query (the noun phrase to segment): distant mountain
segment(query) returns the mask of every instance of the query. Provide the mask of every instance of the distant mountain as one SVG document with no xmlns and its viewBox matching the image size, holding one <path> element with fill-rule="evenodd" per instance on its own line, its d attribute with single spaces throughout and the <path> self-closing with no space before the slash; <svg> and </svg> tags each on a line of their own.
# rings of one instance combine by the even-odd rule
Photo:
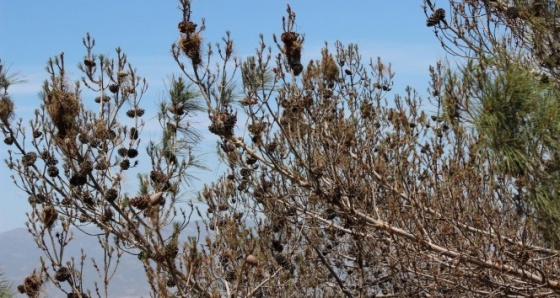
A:
<svg viewBox="0 0 560 298">
<path fill-rule="evenodd" d="M 12 281 L 14 288 L 21 283 L 26 276 L 35 268 L 39 267 L 39 257 L 44 255 L 26 229 L 18 228 L 0 234 L 0 267 L 4 273 L 4 277 Z M 144 297 L 149 297 L 149 288 L 143 268 L 136 256 L 123 254 L 117 272 L 109 286 L 109 297 L 123 298 Z M 82 247 L 87 255 L 84 271 L 85 286 L 94 293 L 94 281 L 99 281 L 98 275 L 92 265 L 91 259 L 95 258 L 99 263 L 103 260 L 102 249 L 93 249 L 99 247 L 98 239 L 75 231 L 74 237 L 65 253 L 66 261 L 73 257 L 78 264 Z M 66 298 L 63 292 L 52 285 L 46 287 L 43 297 Z M 184 233 L 181 238 L 195 235 L 194 228 Z"/>
</svg>

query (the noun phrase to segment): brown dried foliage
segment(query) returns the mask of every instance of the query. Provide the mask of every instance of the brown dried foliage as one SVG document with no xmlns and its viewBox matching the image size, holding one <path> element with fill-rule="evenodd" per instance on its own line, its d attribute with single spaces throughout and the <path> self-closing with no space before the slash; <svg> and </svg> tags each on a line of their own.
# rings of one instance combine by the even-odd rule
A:
<svg viewBox="0 0 560 298">
<path fill-rule="evenodd" d="M 39 297 L 40 292 L 40 288 L 43 282 L 36 275 L 32 274 L 25 278 L 22 284 L 17 287 L 18 292 L 22 294 L 26 294 L 28 297 L 32 298 Z"/>
<path fill-rule="evenodd" d="M 13 117 L 14 109 L 14 105 L 11 99 L 7 98 L 8 97 L 4 97 L 0 99 L 0 119 L 1 121 L 6 123 Z"/>
<path fill-rule="evenodd" d="M 58 214 L 56 210 L 52 207 L 46 207 L 42 210 L 41 219 L 42 223 L 48 228 L 52 228 L 52 227 L 57 219 L 58 218 Z"/>
<path fill-rule="evenodd" d="M 96 225 L 101 232 L 98 237 L 109 260 L 102 265 L 106 273 L 122 253 L 135 253 L 143 264 L 153 297 L 395 297 L 556 296 L 560 293 L 559 252 L 546 246 L 531 217 L 517 208 L 519 178 L 496 170 L 494 159 L 476 149 L 480 136 L 469 133 L 466 125 L 445 116 L 447 109 L 438 96 L 430 97 L 429 107 L 411 88 L 389 100 L 394 74 L 389 66 L 380 59 L 362 62 L 357 45 L 340 45 L 322 51 L 321 59 L 310 62 L 304 71 L 300 61 L 303 38 L 294 32 L 295 14 L 289 7 L 277 56 L 261 41 L 255 56 L 240 64 L 231 55 L 233 44 L 229 37 L 223 40 L 230 54 L 219 55 L 220 73 L 215 73 L 210 54 L 203 60 L 199 54 L 204 25 L 197 31 L 192 25 L 190 1 L 183 0 L 179 44 L 171 50 L 185 77 L 197 88 L 206 105 L 210 122 L 209 130 L 219 137 L 220 154 L 228 167 L 227 173 L 202 189 L 200 200 L 207 206 L 200 208 L 191 204 L 180 206 L 179 190 L 194 162 L 189 146 L 178 133 L 185 129 L 188 112 L 179 113 L 177 99 L 162 104 L 158 118 L 164 132 L 160 143 L 152 142 L 146 147 L 151 169 L 139 175 L 139 193 L 131 198 L 122 189 L 122 179 L 128 161 L 128 171 L 134 170 L 129 159 L 124 159 L 126 149 L 138 148 L 141 125 L 138 93 L 143 93 L 132 66 L 127 76 L 117 75 L 127 65 L 120 51 L 114 64 L 100 59 L 98 70 L 122 85 L 108 100 L 99 100 L 100 114 L 84 110 L 76 115 L 80 124 L 71 127 L 83 143 L 65 151 L 41 145 L 56 137 L 57 117 L 42 120 L 34 126 L 46 126 L 45 140 L 33 143 L 36 152 L 43 152 L 33 167 L 21 167 L 17 161 L 10 163 L 23 182 L 22 188 L 33 198 L 29 229 L 40 247 L 50 254 L 50 264 L 40 265 L 43 280 L 58 280 L 58 286 L 70 296 L 87 292 L 78 270 L 80 264 L 57 258 L 70 240 L 69 226 Z M 440 63 L 430 69 L 432 95 L 444 90 L 445 70 Z M 45 155 L 59 158 L 65 175 L 46 177 L 41 172 L 54 165 Z M 130 129 L 114 120 L 126 102 L 133 102 L 126 115 L 136 122 Z M 234 76 L 229 70 L 240 67 L 244 85 L 231 86 Z M 81 68 L 95 87 L 93 63 Z M 247 102 L 238 107 L 232 105 L 238 88 Z M 179 236 L 190 225 L 198 235 L 184 239 Z M 27 281 L 20 288 L 26 291 L 41 279 Z M 85 42 L 89 60 L 94 61 L 89 38 Z M 48 214 L 58 214 L 61 231 L 54 232 L 57 223 Z M 42 243 L 49 236 L 56 240 L 51 248 Z M 65 79 L 63 74 L 54 75 L 53 85 Z M 12 126 L 7 126 L 6 137 L 14 135 Z M 138 92 L 124 93 L 127 88 L 139 88 Z M 196 211 L 200 222 L 190 221 Z M 12 141 L 17 149 L 20 144 L 17 138 Z M 101 65 L 118 65 L 119 70 Z M 109 276 L 102 286 L 108 288 Z"/>
<path fill-rule="evenodd" d="M 68 134 L 75 132 L 75 121 L 80 112 L 80 103 L 76 95 L 66 91 L 53 89 L 46 94 L 45 102 L 47 111 L 58 131 L 59 136 L 63 138 Z"/>
</svg>

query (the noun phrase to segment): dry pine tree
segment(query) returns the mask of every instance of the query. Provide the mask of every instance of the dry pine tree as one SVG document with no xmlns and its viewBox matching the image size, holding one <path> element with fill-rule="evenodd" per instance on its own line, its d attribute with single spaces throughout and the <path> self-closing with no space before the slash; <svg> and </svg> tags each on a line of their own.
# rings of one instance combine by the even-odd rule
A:
<svg viewBox="0 0 560 298">
<path fill-rule="evenodd" d="M 499 148 L 520 145 L 496 141 L 496 131 L 476 128 L 493 111 L 486 106 L 489 95 L 482 91 L 521 81 L 553 93 L 555 85 L 542 82 L 543 75 L 553 82 L 557 77 L 546 35 L 546 19 L 535 16 L 550 13 L 551 6 L 527 7 L 508 6 L 500 1 L 449 1 L 452 9 L 448 12 L 425 0 L 427 22 L 450 53 L 468 52 L 473 58 L 456 74 L 440 62 L 430 69 L 430 95 L 424 100 L 412 88 L 392 97 L 394 71 L 382 59 L 363 61 L 356 45 L 325 47 L 319 59 L 306 62 L 302 57 L 303 34 L 295 31 L 296 14 L 288 7 L 282 31 L 269 47 L 262 37 L 255 55 L 243 59 L 233 56 L 234 43 L 228 34 L 218 47 L 203 48 L 205 24 L 193 21 L 190 0 L 181 0 L 182 18 L 178 25 L 178 40 L 171 50 L 183 77 L 172 80 L 169 96 L 156 115 L 161 125 L 161 140 L 141 143 L 144 111 L 140 104 L 146 85 L 118 48 L 116 60 L 93 54 L 94 40 L 88 36 L 83 40 L 87 53 L 80 67 L 85 77 L 76 83 L 66 76 L 63 54 L 48 62 L 49 77 L 42 91 L 43 104 L 28 128 L 14 118 L 14 106 L 4 83 L 0 107 L 0 126 L 10 149 L 6 164 L 16 175 L 15 182 L 30 198 L 29 230 L 46 254 L 40 266 L 17 289 L 31 297 L 38 297 L 42 283 L 52 282 L 70 297 L 108 296 L 111 273 L 122 253 L 135 254 L 144 266 L 153 297 L 479 297 L 554 297 L 560 293 L 559 258 L 549 226 L 553 216 L 530 198 L 540 184 L 554 176 L 547 166 L 555 155 L 553 143 L 538 142 L 539 154 L 526 153 L 530 162 L 511 163 Z M 196 111 L 206 111 L 211 122 L 208 130 L 219 137 L 219 154 L 228 168 L 224 175 L 204 188 L 199 197 L 205 208 L 179 203 L 190 169 L 200 165 L 192 152 L 199 139 L 188 122 Z M 106 259 L 94 264 L 105 281 L 93 288 L 82 283 L 81 269 L 87 261 L 63 255 L 73 231 L 95 225 Z M 139 194 L 130 196 L 123 188 L 123 177 L 143 154 L 152 169 L 139 175 Z M 484 30 L 488 22 L 512 35 L 511 39 L 497 37 Z M 179 236 L 188 225 L 207 232 L 185 240 Z M 82 99 L 80 89 L 86 87 L 100 94 L 96 99 Z M 527 132 L 500 125 L 500 134 Z M 518 113 L 519 119 L 520 125 L 539 118 Z M 510 55 L 511 51 L 541 59 L 537 62 Z M 514 89 L 511 98 L 521 98 L 524 90 Z"/>
</svg>

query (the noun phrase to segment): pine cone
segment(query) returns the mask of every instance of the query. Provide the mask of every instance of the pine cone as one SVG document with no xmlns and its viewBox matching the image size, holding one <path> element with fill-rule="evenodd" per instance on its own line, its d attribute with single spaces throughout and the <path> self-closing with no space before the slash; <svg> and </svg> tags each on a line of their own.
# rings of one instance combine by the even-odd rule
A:
<svg viewBox="0 0 560 298">
<path fill-rule="evenodd" d="M 136 108 L 134 109 L 128 110 L 126 113 L 127 116 L 131 118 L 138 117 L 140 117 L 144 115 L 145 111 L 144 109 Z"/>
<path fill-rule="evenodd" d="M 108 208 L 105 208 L 104 212 L 102 216 L 102 221 L 105 222 L 112 220 L 114 214 L 112 210 Z"/>
<path fill-rule="evenodd" d="M 27 276 L 24 280 L 23 286 L 26 291 L 25 292 L 29 295 L 31 295 L 36 293 L 39 291 L 41 283 L 41 281 L 37 279 L 38 278 L 33 275 Z"/>
<path fill-rule="evenodd" d="M 173 259 L 178 255 L 179 250 L 177 246 L 177 244 L 168 244 L 165 249 L 165 253 L 166 257 Z"/>
<path fill-rule="evenodd" d="M 220 136 L 231 136 L 233 133 L 233 129 L 236 123 L 237 119 L 236 115 L 229 112 L 222 112 L 212 117 L 212 123 L 209 127 L 210 132 Z"/>
<path fill-rule="evenodd" d="M 87 160 L 85 161 L 83 161 L 80 165 L 80 173 L 85 176 L 93 171 L 93 164 L 91 161 Z"/>
<path fill-rule="evenodd" d="M 269 154 L 274 152 L 277 147 L 277 143 L 276 142 L 272 142 L 268 144 L 267 144 L 265 148 L 266 152 L 269 153 Z"/>
<path fill-rule="evenodd" d="M 119 148 L 117 152 L 120 156 L 125 157 L 128 155 L 128 149 L 123 147 L 124 148 Z"/>
<path fill-rule="evenodd" d="M 76 174 L 72 176 L 69 181 L 72 186 L 83 186 L 87 181 L 87 176 L 86 176 L 82 174 Z"/>
<path fill-rule="evenodd" d="M 94 205 L 95 201 L 91 195 L 90 193 L 84 193 L 86 194 L 82 195 L 82 199 L 81 197 L 83 203 L 91 207 Z"/>
<path fill-rule="evenodd" d="M 138 130 L 134 127 L 133 126 L 130 130 L 130 135 L 129 135 L 131 140 L 135 140 L 138 139 L 139 135 Z"/>
<path fill-rule="evenodd" d="M 119 89 L 119 85 L 117 84 L 110 84 L 108 88 L 110 92 L 115 93 L 117 93 Z"/>
<path fill-rule="evenodd" d="M 127 153 L 128 157 L 130 158 L 134 158 L 138 156 L 138 151 L 135 149 L 129 149 Z"/>
<path fill-rule="evenodd" d="M 440 23 L 438 22 L 440 21 L 436 20 L 433 16 L 430 16 L 427 20 L 427 26 L 429 27 L 434 26 Z"/>
<path fill-rule="evenodd" d="M 29 196 L 28 201 L 31 204 L 42 204 L 46 202 L 47 200 L 46 196 L 42 194 L 38 194 L 35 196 Z"/>
<path fill-rule="evenodd" d="M 283 248 L 283 246 L 281 242 L 277 240 L 273 240 L 272 243 L 272 249 L 277 252 L 282 252 Z"/>
<path fill-rule="evenodd" d="M 167 287 L 168 287 L 172 288 L 176 286 L 176 281 L 172 278 L 168 278 L 166 283 Z"/>
<path fill-rule="evenodd" d="M 11 145 L 13 144 L 15 140 L 14 138 L 10 136 L 11 137 L 7 137 L 4 139 L 4 143 L 7 145 Z"/>
<path fill-rule="evenodd" d="M 52 157 L 50 157 L 46 159 L 45 158 L 45 163 L 50 166 L 54 166 L 54 165 L 58 164 L 58 160 L 55 158 L 51 156 Z"/>
<path fill-rule="evenodd" d="M 249 165 L 253 165 L 254 164 L 258 161 L 255 157 L 251 156 L 246 159 L 246 163 Z"/>
<path fill-rule="evenodd" d="M 252 169 L 247 168 L 243 168 L 240 170 L 240 174 L 242 177 L 246 177 L 250 175 L 252 171 L 250 170 Z"/>
<path fill-rule="evenodd" d="M 89 68 L 95 67 L 96 66 L 96 62 L 94 60 L 87 58 L 85 58 L 83 62 L 85 66 L 87 66 Z"/>
<path fill-rule="evenodd" d="M 152 170 L 150 173 L 150 179 L 155 183 L 160 183 L 165 182 L 166 178 L 164 174 L 161 171 L 157 170 Z"/>
<path fill-rule="evenodd" d="M 190 34 L 195 32 L 197 27 L 197 24 L 194 23 L 189 21 L 182 21 L 178 24 L 178 28 L 181 33 L 186 33 Z"/>
<path fill-rule="evenodd" d="M 300 63 L 295 63 L 291 65 L 291 69 L 293 72 L 294 76 L 298 76 L 303 70 L 303 65 Z"/>
<path fill-rule="evenodd" d="M 56 272 L 55 277 L 55 279 L 60 282 L 64 282 L 68 280 L 70 277 L 70 272 L 67 267 L 62 267 Z"/>
<path fill-rule="evenodd" d="M 78 135 L 78 140 L 83 144 L 88 144 L 90 140 L 89 141 L 89 136 L 87 134 L 83 133 L 82 133 Z"/>
<path fill-rule="evenodd" d="M 118 193 L 116 189 L 112 188 L 106 191 L 104 196 L 107 201 L 111 202 L 115 200 L 118 196 Z"/>
<path fill-rule="evenodd" d="M 439 8 L 433 13 L 429 17 L 427 21 L 427 26 L 429 27 L 437 25 L 442 21 L 445 19 L 445 10 L 441 8 Z"/>
<path fill-rule="evenodd" d="M 37 154 L 34 152 L 29 152 L 22 157 L 22 165 L 26 167 L 32 166 L 35 162 L 37 158 Z"/>
<path fill-rule="evenodd" d="M 225 121 L 225 129 L 230 130 L 232 130 L 235 125 L 237 120 L 237 116 L 234 114 L 228 113 L 226 118 Z"/>
<path fill-rule="evenodd" d="M 59 172 L 58 168 L 55 166 L 50 166 L 47 170 L 47 172 L 49 176 L 54 178 L 54 177 L 58 176 Z"/>
<path fill-rule="evenodd" d="M 99 171 L 105 170 L 109 167 L 108 166 L 107 162 L 103 160 L 99 160 L 95 165 L 94 168 L 97 170 L 101 170 Z"/>
<path fill-rule="evenodd" d="M 515 7 L 511 6 L 513 7 L 508 7 L 506 11 L 506 17 L 510 19 L 515 19 L 519 17 L 519 10 Z"/>
<path fill-rule="evenodd" d="M 168 111 L 175 115 L 181 116 L 185 114 L 185 108 L 184 104 L 175 104 L 168 107 Z"/>
<path fill-rule="evenodd" d="M 103 97 L 99 96 L 94 99 L 95 102 L 97 103 L 101 103 L 101 101 L 105 102 L 105 103 L 110 101 L 110 97 L 107 95 L 103 95 Z"/>
<path fill-rule="evenodd" d="M 285 43 L 286 44 L 290 44 L 296 41 L 299 36 L 299 34 L 294 32 L 284 32 L 281 36 L 281 41 Z"/>
<path fill-rule="evenodd" d="M 128 170 L 130 167 L 130 161 L 127 159 L 123 160 L 120 164 L 121 168 L 124 170 Z"/>
<path fill-rule="evenodd" d="M 149 205 L 149 201 L 147 197 L 146 196 L 142 196 L 140 197 L 136 197 L 131 200 L 131 205 L 140 210 L 142 210 L 146 209 Z"/>
</svg>

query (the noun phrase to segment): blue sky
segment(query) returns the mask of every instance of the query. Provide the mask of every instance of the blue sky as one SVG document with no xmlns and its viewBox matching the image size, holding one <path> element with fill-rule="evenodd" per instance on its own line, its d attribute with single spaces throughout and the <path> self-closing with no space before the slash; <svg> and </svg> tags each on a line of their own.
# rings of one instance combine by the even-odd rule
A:
<svg viewBox="0 0 560 298">
<path fill-rule="evenodd" d="M 85 53 L 81 40 L 88 31 L 96 40 L 95 52 L 115 57 L 114 49 L 119 45 L 142 77 L 147 78 L 150 88 L 144 99 L 144 104 L 148 110 L 155 106 L 165 88 L 165 79 L 179 70 L 170 54 L 170 45 L 178 38 L 177 23 L 181 18 L 177 0 L 118 0 L 98 0 L 94 1 L 76 0 L 45 1 L 41 0 L 0 0 L 0 59 L 11 66 L 11 71 L 20 72 L 27 81 L 14 86 L 10 92 L 16 104 L 16 115 L 27 121 L 40 103 L 37 94 L 43 81 L 48 76 L 44 70 L 47 59 L 64 51 L 69 76 L 77 80 L 82 76 L 75 66 L 82 60 Z M 325 40 L 332 46 L 337 39 L 345 44 L 357 43 L 365 60 L 380 57 L 386 62 L 392 63 L 396 76 L 393 94 L 402 93 L 408 84 L 424 95 L 428 85 L 428 67 L 446 56 L 430 29 L 426 27 L 420 0 L 404 0 L 306 1 L 219 0 L 194 0 L 193 7 L 195 20 L 206 19 L 207 29 L 204 35 L 205 42 L 219 42 L 227 29 L 232 32 L 236 55 L 244 57 L 252 54 L 258 43 L 259 32 L 264 34 L 266 44 L 273 45 L 272 33 L 281 34 L 281 17 L 285 14 L 286 4 L 290 3 L 297 16 L 297 31 L 305 33 L 304 58 L 318 57 Z M 0 198 L 0 232 L 23 226 L 26 220 L 25 213 L 31 209 L 27 203 L 27 196 L 15 187 L 3 162 L 8 147 L 0 141 L 0 184 L 3 194 Z M 207 137 L 198 150 L 205 153 L 202 160 L 208 160 L 210 171 L 197 172 L 200 179 L 187 194 L 185 200 L 194 199 L 194 195 L 204 182 L 210 182 L 218 172 L 214 153 L 215 139 L 207 134 L 203 124 L 199 129 Z"/>
</svg>

